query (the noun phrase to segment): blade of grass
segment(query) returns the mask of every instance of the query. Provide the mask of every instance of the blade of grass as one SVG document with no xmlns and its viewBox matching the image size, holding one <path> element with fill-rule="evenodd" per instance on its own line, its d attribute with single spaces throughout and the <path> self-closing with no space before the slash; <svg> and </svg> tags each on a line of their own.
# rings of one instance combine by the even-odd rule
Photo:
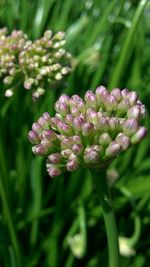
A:
<svg viewBox="0 0 150 267">
<path fill-rule="evenodd" d="M 137 30 L 138 26 L 138 25 L 143 14 L 145 8 L 148 2 L 148 0 L 141 0 L 138 6 L 133 19 L 131 27 L 129 29 L 127 34 L 122 48 L 121 53 L 119 56 L 119 58 L 115 68 L 114 69 L 112 76 L 110 81 L 109 88 L 114 88 L 112 87 L 118 86 L 119 82 L 121 79 L 124 72 L 124 69 L 127 62 L 133 50 L 133 46 L 132 41 L 133 43 L 134 36 Z"/>
<path fill-rule="evenodd" d="M 55 1 L 56 0 L 46 1 L 48 0 L 43 0 L 38 2 L 38 6 L 34 21 L 33 28 L 33 37 L 35 38 L 39 38 L 42 33 L 44 30 L 49 13 L 52 6 Z"/>
<path fill-rule="evenodd" d="M 42 177 L 41 173 L 42 161 L 44 159 L 36 157 L 38 158 L 34 158 L 32 165 L 31 172 L 31 182 L 33 198 L 33 202 L 32 200 L 33 205 L 30 212 L 30 216 L 29 219 L 31 219 L 39 214 L 41 209 L 42 193 Z M 37 219 L 33 221 L 31 228 L 30 241 L 31 245 L 35 245 L 35 244 L 37 240 L 38 230 L 39 219 L 37 216 Z"/>
</svg>

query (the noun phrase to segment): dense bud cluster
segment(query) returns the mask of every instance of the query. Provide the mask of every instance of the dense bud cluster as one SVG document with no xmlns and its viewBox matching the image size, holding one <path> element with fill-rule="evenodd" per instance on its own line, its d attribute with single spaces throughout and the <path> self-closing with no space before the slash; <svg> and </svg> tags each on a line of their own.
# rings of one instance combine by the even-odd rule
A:
<svg viewBox="0 0 150 267">
<path fill-rule="evenodd" d="M 32 149 L 36 155 L 47 156 L 47 171 L 51 177 L 59 175 L 65 171 L 74 171 L 80 167 L 97 168 L 102 168 L 106 166 L 122 151 L 127 150 L 130 146 L 139 142 L 143 139 L 147 132 L 146 128 L 144 126 L 140 126 L 140 120 L 144 118 L 145 112 L 145 108 L 134 91 L 130 92 L 126 89 L 121 90 L 115 87 L 110 93 L 104 86 L 101 86 L 96 89 L 95 93 L 89 90 L 85 94 L 84 99 L 77 95 L 69 96 L 64 94 L 60 96 L 59 100 L 55 104 L 56 113 L 54 117 L 50 117 L 49 113 L 45 113 L 39 118 L 38 122 L 33 123 L 32 129 L 29 133 L 29 139 L 34 145 Z"/>
<path fill-rule="evenodd" d="M 8 32 L 7 28 L 2 28 L 4 29 L 0 29 L 0 78 L 2 78 L 4 83 L 9 86 L 11 86 L 14 81 L 18 78 L 18 75 L 20 71 L 18 63 L 18 60 L 19 54 L 22 50 L 26 42 L 27 38 L 27 37 L 22 31 L 18 31 L 14 30 L 11 34 L 7 36 L 7 32 Z M 6 96 L 10 96 L 14 93 L 10 90 L 6 91 Z"/>
<path fill-rule="evenodd" d="M 0 78 L 2 78 L 7 88 L 5 95 L 9 97 L 13 94 L 12 87 L 15 83 L 18 83 L 18 77 L 23 83 L 24 88 L 28 90 L 33 89 L 33 99 L 35 100 L 45 93 L 45 89 L 52 85 L 56 85 L 66 75 L 71 71 L 71 56 L 63 47 L 65 43 L 64 32 L 59 32 L 53 35 L 51 31 L 46 31 L 43 37 L 37 40 L 33 41 L 28 40 L 26 35 L 21 31 L 13 31 L 10 36 L 7 33 L 7 29 L 5 28 L 0 30 Z"/>
</svg>

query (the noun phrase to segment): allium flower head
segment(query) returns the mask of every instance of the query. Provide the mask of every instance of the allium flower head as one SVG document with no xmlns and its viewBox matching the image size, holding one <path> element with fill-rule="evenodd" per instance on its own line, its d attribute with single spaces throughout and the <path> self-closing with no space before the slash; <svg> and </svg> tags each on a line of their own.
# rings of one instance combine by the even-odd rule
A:
<svg viewBox="0 0 150 267">
<path fill-rule="evenodd" d="M 34 89 L 33 98 L 39 98 L 39 88 L 46 88 L 50 85 L 54 85 L 60 81 L 65 76 L 71 71 L 71 67 L 70 60 L 71 56 L 63 47 L 65 43 L 64 35 L 65 36 L 64 32 L 59 32 L 53 35 L 51 31 L 46 31 L 43 37 L 33 42 L 27 42 L 23 49 L 19 55 L 19 62 L 21 71 L 23 72 L 25 77 L 24 86 L 26 90 Z"/>
<path fill-rule="evenodd" d="M 29 139 L 34 145 L 32 149 L 35 154 L 47 157 L 47 170 L 50 176 L 56 176 L 65 171 L 73 171 L 81 167 L 94 168 L 101 168 L 105 167 L 121 152 L 127 150 L 130 146 L 139 142 L 143 139 L 147 132 L 147 130 L 144 126 L 140 126 L 140 120 L 144 118 L 145 112 L 145 108 L 134 91 L 130 92 L 126 89 L 122 90 L 116 88 L 109 92 L 107 90 L 104 86 L 101 86 L 96 89 L 95 93 L 89 90 L 85 94 L 84 99 L 77 95 L 69 96 L 64 94 L 63 93 L 55 104 L 56 113 L 54 117 L 50 117 L 49 113 L 44 113 L 37 122 L 33 124 L 32 129 L 29 133 Z"/>
<path fill-rule="evenodd" d="M 6 29 L 8 28 L 2 28 L 4 29 L 0 29 L 0 78 L 2 78 L 4 83 L 10 86 L 19 72 L 18 59 L 19 54 L 22 50 L 24 46 L 27 39 L 27 37 L 22 31 L 18 31 L 16 30 L 12 31 L 11 35 L 7 35 L 8 30 Z"/>
<path fill-rule="evenodd" d="M 49 88 L 50 86 L 58 84 L 71 70 L 71 55 L 64 49 L 65 39 L 64 40 L 65 35 L 64 32 L 59 32 L 53 35 L 50 30 L 45 32 L 42 38 L 34 41 L 28 40 L 26 35 L 22 31 L 18 31 L 14 30 L 11 35 L 7 35 L 7 28 L 5 28 L 0 30 L 0 78 L 2 78 L 4 83 L 7 88 L 5 95 L 9 97 L 13 94 L 11 87 L 14 86 L 15 82 L 22 81 L 24 88 L 28 90 L 32 89 L 33 93 L 33 99 L 35 100 L 45 93 L 45 88 Z"/>
</svg>

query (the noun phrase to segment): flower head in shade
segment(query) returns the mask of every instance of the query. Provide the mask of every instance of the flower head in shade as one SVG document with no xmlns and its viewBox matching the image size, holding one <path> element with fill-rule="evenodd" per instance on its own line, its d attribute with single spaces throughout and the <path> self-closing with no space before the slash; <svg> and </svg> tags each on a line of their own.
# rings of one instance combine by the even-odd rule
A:
<svg viewBox="0 0 150 267">
<path fill-rule="evenodd" d="M 1 29 L 0 30 L 0 77 L 3 81 L 6 87 L 11 87 L 13 83 L 14 82 L 18 83 L 17 79 L 18 79 L 20 71 L 18 63 L 18 60 L 19 54 L 22 50 L 26 42 L 27 38 L 27 36 L 21 31 L 14 30 L 10 35 L 6 35 L 8 31 L 7 28 L 3 28 Z M 6 96 L 10 97 L 13 93 L 11 89 L 7 89 L 5 93 Z"/>
<path fill-rule="evenodd" d="M 29 133 L 29 139 L 34 145 L 32 149 L 35 154 L 47 157 L 47 170 L 50 176 L 56 176 L 65 171 L 73 171 L 81 167 L 94 168 L 101 168 L 105 167 L 121 152 L 127 150 L 130 146 L 139 142 L 143 139 L 147 132 L 145 127 L 140 125 L 140 120 L 144 118 L 145 112 L 145 108 L 134 91 L 130 92 L 126 89 L 122 90 L 116 88 L 109 92 L 107 90 L 104 86 L 101 86 L 96 89 L 95 93 L 89 90 L 85 94 L 83 99 L 77 95 L 69 96 L 64 94 L 63 93 L 55 104 L 56 113 L 54 117 L 50 117 L 49 113 L 45 113 L 39 118 L 38 122 L 33 123 L 32 129 Z"/>
<path fill-rule="evenodd" d="M 19 55 L 19 61 L 20 69 L 24 75 L 25 78 L 24 83 L 24 88 L 28 90 L 33 89 L 34 91 L 33 95 L 33 99 L 37 99 L 37 98 L 44 93 L 45 89 L 52 85 L 55 85 L 61 81 L 71 70 L 71 61 L 70 63 L 71 55 L 63 48 L 65 43 L 65 32 L 59 32 L 54 34 L 49 30 L 44 33 L 43 37 L 33 42 L 27 42 L 23 49 Z"/>
<path fill-rule="evenodd" d="M 4 29 L 0 29 L 0 77 L 3 81 L 5 85 L 6 89 L 5 96 L 10 97 L 13 93 L 13 89 L 18 82 L 18 79 L 22 83 L 24 88 L 27 90 L 32 90 L 33 94 L 33 100 L 35 100 L 45 93 L 45 88 L 50 88 L 51 85 L 55 86 L 60 83 L 65 76 L 71 71 L 71 55 L 64 49 L 65 39 L 65 32 L 60 32 L 53 34 L 50 30 L 45 32 L 43 36 L 39 39 L 34 41 L 29 40 L 25 34 L 21 31 L 14 30 L 11 35 L 7 35 L 7 28 L 2 28 Z"/>
</svg>

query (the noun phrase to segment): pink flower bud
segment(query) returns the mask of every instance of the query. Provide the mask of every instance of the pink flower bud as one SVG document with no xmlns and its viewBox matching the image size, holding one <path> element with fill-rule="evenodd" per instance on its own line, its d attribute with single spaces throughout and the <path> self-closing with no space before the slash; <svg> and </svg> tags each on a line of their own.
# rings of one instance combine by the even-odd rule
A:
<svg viewBox="0 0 150 267">
<path fill-rule="evenodd" d="M 110 143 L 106 150 L 105 155 L 108 157 L 115 157 L 121 150 L 121 148 L 119 144 L 118 144 L 114 141 L 111 143 Z"/>
<path fill-rule="evenodd" d="M 70 97 L 68 95 L 64 94 L 62 94 L 59 98 L 59 100 L 58 101 L 62 103 L 64 103 L 68 105 L 69 103 Z"/>
<path fill-rule="evenodd" d="M 79 115 L 79 111 L 77 107 L 71 107 L 70 110 L 72 116 L 78 116 Z"/>
<path fill-rule="evenodd" d="M 84 123 L 84 120 L 83 119 L 79 117 L 75 117 L 73 121 L 73 127 L 76 133 L 77 131 L 77 133 L 80 132 L 81 132 L 83 123 Z"/>
<path fill-rule="evenodd" d="M 43 130 L 40 136 L 41 138 L 47 140 L 51 142 L 57 141 L 58 140 L 56 135 L 55 131 L 51 130 Z"/>
<path fill-rule="evenodd" d="M 47 119 L 46 121 L 45 119 L 42 115 L 38 120 L 38 124 L 43 128 L 41 129 L 49 129 L 50 125 L 48 121 L 47 123 Z"/>
<path fill-rule="evenodd" d="M 28 136 L 29 141 L 33 144 L 38 144 L 40 141 L 39 135 L 35 132 L 33 131 L 29 131 Z"/>
<path fill-rule="evenodd" d="M 110 129 L 110 131 L 114 132 L 115 131 L 119 130 L 120 128 L 120 126 L 119 119 L 118 119 L 115 117 L 111 117 L 108 121 Z"/>
<path fill-rule="evenodd" d="M 101 132 L 107 132 L 109 128 L 108 120 L 104 117 L 100 117 L 97 124 L 95 126 L 96 130 L 100 131 Z"/>
<path fill-rule="evenodd" d="M 95 94 L 98 102 L 103 102 L 106 98 L 106 96 L 107 98 L 109 94 L 107 90 L 104 86 L 100 86 L 96 89 Z"/>
<path fill-rule="evenodd" d="M 72 141 L 74 144 L 78 144 L 81 145 L 82 143 L 80 136 L 76 135 L 75 135 L 73 136 L 72 137 Z"/>
<path fill-rule="evenodd" d="M 129 93 L 127 96 L 127 97 L 129 100 L 131 106 L 135 105 L 138 99 L 138 96 L 136 92 L 134 91 L 130 92 Z"/>
<path fill-rule="evenodd" d="M 89 122 L 95 125 L 98 123 L 98 119 L 97 112 L 90 108 L 88 108 L 87 111 L 87 118 L 88 122 Z"/>
<path fill-rule="evenodd" d="M 48 152 L 48 148 L 43 146 L 42 144 L 38 144 L 38 145 L 32 147 L 32 150 L 34 154 L 42 156 L 46 156 Z"/>
<path fill-rule="evenodd" d="M 130 136 L 132 135 L 138 130 L 139 126 L 137 120 L 133 118 L 134 119 L 128 119 L 124 122 L 122 127 L 123 131 L 125 134 L 125 135 Z"/>
<path fill-rule="evenodd" d="M 88 147 L 90 148 L 87 148 L 85 149 L 83 159 L 84 157 L 84 162 L 87 164 L 95 164 L 99 161 L 100 157 L 99 156 L 99 152 L 96 152 L 98 151 L 91 149 L 93 148 Z"/>
<path fill-rule="evenodd" d="M 141 128 L 140 126 L 138 130 L 131 138 L 131 142 L 132 144 L 136 144 L 140 142 L 147 134 L 147 129 L 146 128 L 141 126 Z"/>
<path fill-rule="evenodd" d="M 142 105 L 140 107 L 140 119 L 146 118 L 145 117 L 145 107 L 146 106 Z"/>
<path fill-rule="evenodd" d="M 91 136 L 93 133 L 94 135 L 94 127 L 92 123 L 88 122 L 87 122 L 83 124 L 82 127 L 82 135 L 86 137 Z"/>
<path fill-rule="evenodd" d="M 90 107 L 96 109 L 97 107 L 97 100 L 95 94 L 90 90 L 88 90 L 85 94 L 84 98 L 86 102 L 87 107 Z"/>
<path fill-rule="evenodd" d="M 115 98 L 119 103 L 122 99 L 121 90 L 119 88 L 115 88 L 111 91 L 111 95 L 115 97 Z"/>
<path fill-rule="evenodd" d="M 61 141 L 61 148 L 63 149 L 67 149 L 70 148 L 68 149 L 72 148 L 73 142 L 72 138 L 70 137 L 66 138 L 62 138 L 64 139 Z"/>
<path fill-rule="evenodd" d="M 32 130 L 38 134 L 40 134 L 41 133 L 43 129 L 42 128 L 39 124 L 35 122 L 34 124 L 33 122 L 32 129 Z"/>
<path fill-rule="evenodd" d="M 65 149 L 61 151 L 61 154 L 63 158 L 68 159 L 69 159 L 71 154 L 72 154 L 72 150 L 70 149 Z"/>
<path fill-rule="evenodd" d="M 109 95 L 105 97 L 103 101 L 106 109 L 108 113 L 110 110 L 110 112 L 116 109 L 117 105 L 117 103 L 116 99 L 113 95 Z"/>
<path fill-rule="evenodd" d="M 126 98 L 128 95 L 129 94 L 129 90 L 126 88 L 122 90 L 121 93 L 123 98 Z"/>
<path fill-rule="evenodd" d="M 81 154 L 82 150 L 83 150 L 83 146 L 80 144 L 75 144 L 72 146 L 72 150 L 75 155 L 77 155 Z"/>
<path fill-rule="evenodd" d="M 72 130 L 71 126 L 63 122 L 59 121 L 57 125 L 57 128 L 59 132 L 63 134 L 68 135 L 72 134 Z"/>
<path fill-rule="evenodd" d="M 44 112 L 46 113 L 42 113 L 44 114 L 42 115 L 44 119 L 48 122 L 50 122 L 50 116 L 48 112 Z"/>
<path fill-rule="evenodd" d="M 57 130 L 57 126 L 59 121 L 60 121 L 58 118 L 54 117 L 52 119 L 51 117 L 50 123 L 51 127 L 55 130 Z"/>
<path fill-rule="evenodd" d="M 54 153 L 48 156 L 48 161 L 53 164 L 59 164 L 61 160 L 62 157 L 60 153 Z"/>
<path fill-rule="evenodd" d="M 104 146 L 108 146 L 112 141 L 112 140 L 109 134 L 108 133 L 104 133 L 100 136 L 99 140 L 99 144 L 103 145 Z"/>
<path fill-rule="evenodd" d="M 133 118 L 139 120 L 140 116 L 140 108 L 137 104 L 136 106 L 133 106 L 128 110 L 127 115 L 128 118 Z"/>
<path fill-rule="evenodd" d="M 78 105 L 78 103 L 83 101 L 81 97 L 78 95 L 73 95 L 70 99 L 70 107 L 72 107 L 73 105 L 73 107 Z"/>
<path fill-rule="evenodd" d="M 56 166 L 52 164 L 48 165 L 50 164 L 47 164 L 47 169 L 48 173 L 51 177 L 55 177 L 60 175 L 62 173 L 61 169 Z"/>
<path fill-rule="evenodd" d="M 117 113 L 115 113 L 119 116 L 123 115 L 129 110 L 130 106 L 129 100 L 128 99 L 124 99 L 118 104 L 117 109 Z"/>
<path fill-rule="evenodd" d="M 55 104 L 55 108 L 56 112 L 61 113 L 59 114 L 66 115 L 69 111 L 69 107 L 65 102 L 61 102 L 57 101 Z"/>
<path fill-rule="evenodd" d="M 65 117 L 65 122 L 68 124 L 72 124 L 73 122 L 73 116 L 71 114 L 67 114 Z"/>
<path fill-rule="evenodd" d="M 123 133 L 119 133 L 116 138 L 115 141 L 116 143 L 120 145 L 123 150 L 126 150 L 130 145 L 130 138 L 124 134 Z"/>
<path fill-rule="evenodd" d="M 74 171 L 78 169 L 79 167 L 78 163 L 74 160 L 69 160 L 71 161 L 68 161 L 66 166 L 68 171 Z"/>
</svg>

